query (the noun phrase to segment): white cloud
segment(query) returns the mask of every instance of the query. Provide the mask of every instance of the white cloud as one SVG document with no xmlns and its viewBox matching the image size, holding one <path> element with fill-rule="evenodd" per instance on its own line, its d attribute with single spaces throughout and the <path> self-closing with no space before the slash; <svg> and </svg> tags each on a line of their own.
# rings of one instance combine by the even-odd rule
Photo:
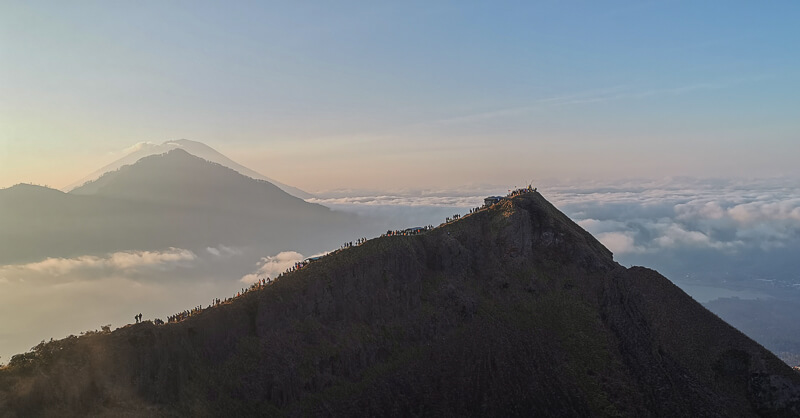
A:
<svg viewBox="0 0 800 418">
<path fill-rule="evenodd" d="M 255 272 L 243 276 L 240 280 L 242 283 L 249 284 L 257 282 L 259 280 L 267 277 L 274 278 L 285 271 L 296 263 L 306 258 L 303 255 L 294 251 L 285 251 L 273 256 L 263 257 L 258 264 L 258 268 Z"/>
<path fill-rule="evenodd" d="M 600 220 L 589 218 L 588 219 L 577 220 L 578 225 L 593 234 L 596 235 L 609 232 L 623 230 L 627 227 L 624 222 L 612 220 Z"/>
<path fill-rule="evenodd" d="M 63 258 L 49 258 L 42 261 L 21 265 L 4 266 L 3 269 L 21 271 L 28 270 L 40 273 L 45 273 L 55 275 L 62 275 L 81 268 L 96 268 L 104 266 L 104 260 L 98 257 L 92 256 L 83 256 L 71 259 Z"/>
<path fill-rule="evenodd" d="M 706 246 L 713 247 L 714 245 L 708 236 L 698 231 L 689 231 L 676 224 L 671 224 L 661 232 L 663 234 L 654 240 L 657 245 L 664 248 L 670 248 L 678 246 Z"/>
<path fill-rule="evenodd" d="M 615 254 L 636 253 L 640 253 L 646 250 L 642 247 L 634 245 L 634 238 L 631 234 L 623 232 L 606 232 L 604 233 L 597 234 L 596 238 Z"/>
<path fill-rule="evenodd" d="M 789 199 L 791 200 L 764 202 L 753 202 L 737 205 L 727 210 L 729 216 L 735 220 L 743 224 L 750 224 L 758 222 L 780 220 L 800 222 L 800 199 Z"/>
<path fill-rule="evenodd" d="M 544 189 L 545 195 L 583 227 L 610 246 L 615 245 L 623 249 L 636 248 L 644 252 L 653 253 L 664 250 L 703 248 L 733 253 L 738 250 L 780 248 L 789 242 L 800 240 L 800 199 L 793 179 L 774 179 L 749 181 L 721 180 L 667 179 L 663 181 L 625 182 L 604 184 L 588 182 L 585 186 L 561 185 Z M 634 238 L 633 248 L 626 246 L 628 238 Z M 616 232 L 623 235 L 606 235 Z"/>
<path fill-rule="evenodd" d="M 159 267 L 170 264 L 174 264 L 186 261 L 191 261 L 196 258 L 195 254 L 191 251 L 183 249 L 172 248 L 168 250 L 160 252 L 148 251 L 122 252 L 113 253 L 107 260 L 108 264 L 115 269 L 126 270 L 144 267 Z"/>
<path fill-rule="evenodd" d="M 177 248 L 170 248 L 163 251 L 131 251 L 111 253 L 104 256 L 92 256 L 88 255 L 72 258 L 49 258 L 42 261 L 25 264 L 10 265 L 0 266 L 0 275 L 8 280 L 22 281 L 30 278 L 46 276 L 66 281 L 88 279 L 100 275 L 126 276 L 154 270 L 166 270 L 185 265 L 197 259 L 193 251 Z"/>
</svg>

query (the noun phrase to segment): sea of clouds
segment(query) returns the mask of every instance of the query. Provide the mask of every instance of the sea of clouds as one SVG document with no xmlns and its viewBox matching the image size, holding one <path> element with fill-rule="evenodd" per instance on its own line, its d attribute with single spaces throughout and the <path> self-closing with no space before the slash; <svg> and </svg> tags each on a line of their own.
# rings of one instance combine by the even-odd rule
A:
<svg viewBox="0 0 800 418">
<path fill-rule="evenodd" d="M 601 240 L 616 253 L 632 253 L 653 252 L 680 247 L 713 249 L 732 253 L 744 249 L 758 248 L 766 251 L 783 247 L 800 237 L 800 192 L 794 187 L 795 183 L 785 179 L 774 179 L 770 181 L 673 181 L 666 183 L 610 186 L 599 190 L 588 188 L 563 186 L 551 188 L 553 202 Z"/>
<path fill-rule="evenodd" d="M 674 281 L 763 289 L 783 284 L 783 288 L 800 284 L 800 264 L 793 255 L 800 251 L 800 195 L 794 179 L 779 178 L 755 180 L 717 180 L 671 179 L 655 182 L 630 182 L 602 185 L 557 185 L 544 192 L 550 200 L 615 253 L 616 259 L 626 265 L 641 264 L 659 269 Z"/>
</svg>

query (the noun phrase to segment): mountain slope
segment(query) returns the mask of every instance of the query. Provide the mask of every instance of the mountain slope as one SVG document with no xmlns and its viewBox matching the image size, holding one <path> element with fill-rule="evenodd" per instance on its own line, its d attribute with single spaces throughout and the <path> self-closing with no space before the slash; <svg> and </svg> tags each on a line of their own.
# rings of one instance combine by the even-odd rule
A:
<svg viewBox="0 0 800 418">
<path fill-rule="evenodd" d="M 269 203 L 272 211 L 278 210 L 282 213 L 274 215 L 281 218 L 297 216 L 322 215 L 330 210 L 318 204 L 306 203 L 301 199 L 290 195 L 273 184 L 266 181 L 253 179 L 221 164 L 210 162 L 178 148 L 163 154 L 144 157 L 136 163 L 105 174 L 96 180 L 75 189 L 70 193 L 76 195 L 88 195 L 140 201 L 147 201 L 192 207 L 211 207 L 242 211 L 261 210 L 262 205 Z"/>
<path fill-rule="evenodd" d="M 133 164 L 108 173 L 70 193 L 64 193 L 50 189 L 21 186 L 0 191 L 0 227 L 3 231 L 0 241 L 0 264 L 36 261 L 48 257 L 69 257 L 125 250 L 147 250 L 177 247 L 201 251 L 222 244 L 229 246 L 258 246 L 263 254 L 272 254 L 289 249 L 301 251 L 319 251 L 338 246 L 345 232 L 352 231 L 354 237 L 359 231 L 356 217 L 332 211 L 323 206 L 306 202 L 283 191 L 271 183 L 253 179 L 221 165 L 203 160 L 180 149 L 175 149 L 165 154 L 146 157 Z M 318 242 L 310 243 L 305 238 L 312 233 L 321 238 Z"/>
<path fill-rule="evenodd" d="M 278 182 L 239 164 L 205 144 L 195 141 L 182 139 L 167 141 L 161 144 L 152 144 L 148 143 L 142 144 L 137 149 L 125 156 L 99 169 L 78 181 L 65 187 L 63 191 L 70 192 L 88 183 L 96 180 L 106 173 L 115 171 L 126 165 L 132 165 L 142 158 L 153 155 L 163 154 L 175 149 L 180 149 L 200 158 L 222 165 L 254 179 L 270 182 L 291 195 L 304 199 L 310 198 L 314 196 L 295 187 Z"/>
<path fill-rule="evenodd" d="M 7 416 L 50 415 L 187 415 L 198 416 L 285 415 L 644 416 L 796 416 L 800 411 L 800 376 L 769 352 L 710 313 L 658 273 L 641 267 L 627 269 L 614 262 L 609 251 L 536 193 L 526 193 L 419 236 L 384 237 L 332 254 L 270 285 L 177 323 L 157 326 L 147 322 L 108 333 L 44 344 L 33 352 L 16 358 L 0 375 L 0 409 Z"/>
</svg>

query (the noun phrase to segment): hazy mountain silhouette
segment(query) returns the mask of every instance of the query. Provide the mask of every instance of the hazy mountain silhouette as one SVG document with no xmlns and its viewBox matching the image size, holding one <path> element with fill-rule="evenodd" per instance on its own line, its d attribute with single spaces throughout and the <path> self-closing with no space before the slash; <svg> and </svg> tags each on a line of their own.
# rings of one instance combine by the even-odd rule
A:
<svg viewBox="0 0 800 418">
<path fill-rule="evenodd" d="M 200 158 L 223 165 L 251 178 L 270 182 L 291 195 L 304 199 L 314 197 L 311 194 L 292 186 L 278 182 L 239 164 L 205 144 L 200 142 L 184 139 L 167 141 L 161 144 L 142 143 L 131 152 L 125 156 L 99 169 L 76 182 L 65 187 L 62 191 L 69 192 L 97 179 L 106 173 L 117 170 L 123 166 L 133 164 L 142 158 L 152 155 L 164 154 L 174 149 L 181 149 Z"/>
<path fill-rule="evenodd" d="M 0 374 L 0 411 L 6 416 L 48 415 L 153 416 L 353 415 L 374 416 L 710 416 L 798 416 L 800 412 L 800 375 L 759 345 L 719 319 L 658 273 L 642 267 L 625 268 L 614 262 L 609 250 L 533 191 L 507 200 L 422 235 L 383 237 L 334 253 L 272 284 L 174 324 L 158 325 L 147 322 L 104 333 L 44 343 L 28 354 L 16 356 Z"/>
<path fill-rule="evenodd" d="M 269 182 L 253 179 L 221 165 L 201 159 L 179 148 L 165 154 L 146 157 L 133 164 L 105 174 L 98 179 L 68 193 L 35 186 L 20 185 L 0 190 L 0 263 L 5 264 L 39 260 L 45 257 L 67 257 L 132 249 L 146 250 L 173 247 L 199 249 L 219 245 L 257 245 L 266 255 L 288 249 L 308 251 L 338 247 L 341 237 L 356 237 L 361 232 L 354 216 L 335 212 L 321 205 L 309 203 L 288 194 Z M 306 239 L 312 234 L 318 238 L 313 243 Z"/>
</svg>

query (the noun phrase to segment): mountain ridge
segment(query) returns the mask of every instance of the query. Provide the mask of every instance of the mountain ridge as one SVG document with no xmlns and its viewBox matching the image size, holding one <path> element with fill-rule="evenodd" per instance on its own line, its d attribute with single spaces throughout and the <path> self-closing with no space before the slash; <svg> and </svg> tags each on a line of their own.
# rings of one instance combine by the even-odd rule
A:
<svg viewBox="0 0 800 418">
<path fill-rule="evenodd" d="M 382 237 L 329 255 L 267 286 L 173 324 L 160 326 L 145 322 L 109 333 L 65 340 L 16 359 L 0 375 L 0 410 L 27 413 L 178 416 L 259 415 L 408 415 L 709 416 L 794 416 L 800 412 L 800 376 L 765 349 L 719 319 L 655 271 L 640 267 L 626 268 L 613 261 L 613 254 L 536 192 L 511 198 L 419 236 Z"/>
<path fill-rule="evenodd" d="M 62 191 L 70 192 L 96 180 L 106 173 L 117 170 L 123 166 L 133 164 L 142 158 L 154 155 L 163 154 L 175 149 L 181 149 L 197 157 L 225 166 L 253 179 L 266 181 L 275 185 L 284 191 L 294 196 L 304 199 L 313 198 L 312 194 L 269 178 L 234 161 L 204 143 L 185 139 L 169 140 L 159 144 L 143 143 L 136 149 L 119 159 L 102 167 L 81 179 L 63 188 Z"/>
<path fill-rule="evenodd" d="M 69 193 L 31 186 L 20 186 L 0 190 L 0 228 L 4 233 L 0 240 L 0 264 L 38 261 L 48 257 L 70 257 L 130 250 L 148 250 L 177 247 L 201 250 L 219 245 L 260 245 L 266 243 L 265 254 L 274 254 L 287 248 L 278 248 L 278 242 L 310 253 L 336 247 L 341 243 L 333 237 L 347 230 L 360 231 L 355 216 L 333 211 L 327 207 L 292 196 L 271 183 L 251 178 L 223 165 L 205 160 L 178 148 L 165 153 L 146 157 L 102 176 Z M 330 238 L 317 243 L 322 249 L 302 240 L 314 230 Z"/>
<path fill-rule="evenodd" d="M 138 200 L 175 200 L 187 205 L 198 203 L 191 193 L 187 193 L 186 189 L 195 187 L 205 194 L 213 194 L 216 201 L 232 198 L 236 199 L 237 188 L 231 179 L 244 180 L 265 190 L 258 192 L 269 196 L 272 201 L 290 202 L 303 206 L 329 209 L 319 204 L 307 202 L 284 191 L 276 185 L 265 180 L 255 179 L 225 165 L 204 159 L 180 148 L 176 148 L 161 154 L 154 154 L 141 158 L 133 165 L 125 165 L 116 170 L 107 172 L 97 179 L 72 190 L 70 194 L 79 195 L 102 196 Z"/>
</svg>

